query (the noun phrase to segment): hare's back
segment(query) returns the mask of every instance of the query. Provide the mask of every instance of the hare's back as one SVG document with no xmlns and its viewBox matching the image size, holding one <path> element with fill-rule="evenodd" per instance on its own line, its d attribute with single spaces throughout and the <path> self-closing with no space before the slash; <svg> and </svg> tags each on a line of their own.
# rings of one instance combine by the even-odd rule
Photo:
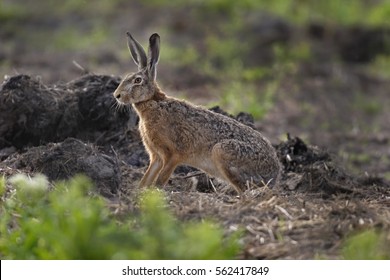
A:
<svg viewBox="0 0 390 280">
<path fill-rule="evenodd" d="M 269 141 L 259 132 L 227 116 L 211 111 L 200 106 L 195 106 L 184 101 L 174 99 L 160 104 L 162 111 L 166 112 L 164 120 L 168 134 L 191 138 L 201 144 L 209 143 L 211 145 L 224 140 L 233 139 L 247 143 L 251 143 L 254 145 L 270 146 Z"/>
</svg>

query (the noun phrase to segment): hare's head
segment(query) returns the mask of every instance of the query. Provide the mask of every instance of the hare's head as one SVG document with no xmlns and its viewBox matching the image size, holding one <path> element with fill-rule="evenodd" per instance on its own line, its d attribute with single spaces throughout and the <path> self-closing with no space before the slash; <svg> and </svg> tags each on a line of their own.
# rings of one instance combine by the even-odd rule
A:
<svg viewBox="0 0 390 280">
<path fill-rule="evenodd" d="M 126 104 L 133 104 L 153 99 L 158 87 L 156 83 L 156 68 L 159 58 L 159 52 L 160 38 L 158 34 L 151 35 L 149 42 L 149 47 L 148 58 L 143 48 L 132 36 L 129 32 L 127 32 L 128 40 L 128 46 L 132 57 L 135 63 L 138 67 L 138 72 L 127 75 L 122 81 L 114 93 L 114 97 L 121 103 Z"/>
</svg>

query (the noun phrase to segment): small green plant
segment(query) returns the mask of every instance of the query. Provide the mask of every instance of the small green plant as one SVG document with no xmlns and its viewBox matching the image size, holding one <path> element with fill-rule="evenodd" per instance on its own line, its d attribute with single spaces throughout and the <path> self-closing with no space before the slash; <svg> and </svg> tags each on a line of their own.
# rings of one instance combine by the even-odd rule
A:
<svg viewBox="0 0 390 280">
<path fill-rule="evenodd" d="M 108 33 L 106 27 L 96 25 L 88 34 L 84 34 L 79 30 L 75 29 L 71 27 L 63 27 L 60 32 L 53 37 L 52 46 L 57 49 L 68 50 L 78 50 L 82 49 L 83 50 L 88 49 L 92 46 L 102 44 L 108 37 Z"/>
<path fill-rule="evenodd" d="M 179 47 L 172 45 L 169 44 L 169 42 L 166 42 L 164 46 L 164 52 L 161 53 L 161 59 L 165 61 L 166 63 L 175 66 L 173 67 L 183 66 L 187 66 L 192 65 L 197 62 L 198 58 L 199 60 L 199 55 L 196 49 L 192 46 L 191 45 Z M 126 55 L 128 58 L 128 52 L 126 49 Z"/>
<path fill-rule="evenodd" d="M 355 97 L 353 101 L 352 99 L 352 105 L 355 110 L 358 110 L 368 115 L 376 115 L 382 112 L 382 103 L 378 100 L 372 97 L 373 96 L 368 96 L 362 93 L 359 92 L 355 94 Z"/>
<path fill-rule="evenodd" d="M 222 92 L 221 97 L 218 102 L 221 106 L 231 113 L 236 114 L 242 111 L 250 113 L 256 119 L 260 119 L 264 117 L 269 110 L 273 107 L 274 103 L 274 97 L 276 90 L 277 84 L 270 82 L 262 88 L 256 88 L 255 84 L 247 83 L 241 81 L 233 80 L 227 84 L 222 88 Z"/>
<path fill-rule="evenodd" d="M 386 237 L 385 233 L 379 233 L 373 230 L 367 230 L 355 235 L 350 237 L 346 240 L 344 245 L 342 249 L 342 255 L 344 259 L 363 260 L 371 260 L 386 259 L 390 259 L 390 240 Z"/>
<path fill-rule="evenodd" d="M 66 182 L 57 183 L 49 191 L 49 184 L 46 178 L 41 175 L 31 178 L 21 175 L 13 176 L 9 181 L 16 189 L 5 196 L 5 179 L 0 180 L 0 190 L 2 194 L 0 213 L 0 259 L 7 259 L 230 259 L 235 257 L 239 248 L 236 235 L 224 238 L 222 230 L 211 222 L 185 223 L 179 223 L 170 213 L 160 192 L 156 191 L 147 191 L 140 198 L 140 216 L 131 216 L 124 220 L 119 221 L 111 214 L 101 197 L 92 195 L 90 180 L 80 176 Z"/>
<path fill-rule="evenodd" d="M 371 62 L 369 66 L 369 70 L 373 75 L 381 77 L 385 79 L 389 79 L 390 77 L 390 55 L 378 55 L 375 59 L 375 60 Z M 388 50 L 390 53 L 390 43 L 388 41 Z M 390 41 L 390 39 L 390 35 L 388 40 Z"/>
<path fill-rule="evenodd" d="M 1 176 L 0 179 L 0 200 L 1 198 L 5 193 L 6 189 L 6 181 L 4 176 Z"/>
<path fill-rule="evenodd" d="M 22 4 L 8 3 L 3 2 L 5 1 L 0 0 L 0 22 L 2 22 L 2 24 L 6 23 L 7 21 L 23 17 L 27 12 L 25 8 L 24 8 Z"/>
</svg>

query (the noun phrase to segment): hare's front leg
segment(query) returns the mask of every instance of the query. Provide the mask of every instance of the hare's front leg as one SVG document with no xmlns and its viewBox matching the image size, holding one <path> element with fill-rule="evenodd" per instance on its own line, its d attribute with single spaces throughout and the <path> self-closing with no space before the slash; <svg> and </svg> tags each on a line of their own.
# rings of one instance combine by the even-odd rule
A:
<svg viewBox="0 0 390 280">
<path fill-rule="evenodd" d="M 147 187 L 153 185 L 153 184 L 156 180 L 163 166 L 163 163 L 161 159 L 155 156 L 151 155 L 150 158 L 150 163 L 148 168 L 146 172 L 140 182 L 139 186 L 142 187 Z"/>
<path fill-rule="evenodd" d="M 164 160 L 163 165 L 163 167 L 159 175 L 156 183 L 158 186 L 162 186 L 162 187 L 166 185 L 171 175 L 177 166 L 180 162 L 180 158 L 174 156 L 170 156 L 167 160 Z"/>
</svg>

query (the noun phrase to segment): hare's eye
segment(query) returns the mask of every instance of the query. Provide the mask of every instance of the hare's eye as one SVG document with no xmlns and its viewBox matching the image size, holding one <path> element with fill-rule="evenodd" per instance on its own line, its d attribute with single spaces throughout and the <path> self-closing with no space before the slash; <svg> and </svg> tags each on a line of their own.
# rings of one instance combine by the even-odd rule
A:
<svg viewBox="0 0 390 280">
<path fill-rule="evenodd" d="M 134 83 L 136 84 L 140 84 L 142 82 L 142 78 L 138 77 L 136 79 L 135 77 Z"/>
</svg>

